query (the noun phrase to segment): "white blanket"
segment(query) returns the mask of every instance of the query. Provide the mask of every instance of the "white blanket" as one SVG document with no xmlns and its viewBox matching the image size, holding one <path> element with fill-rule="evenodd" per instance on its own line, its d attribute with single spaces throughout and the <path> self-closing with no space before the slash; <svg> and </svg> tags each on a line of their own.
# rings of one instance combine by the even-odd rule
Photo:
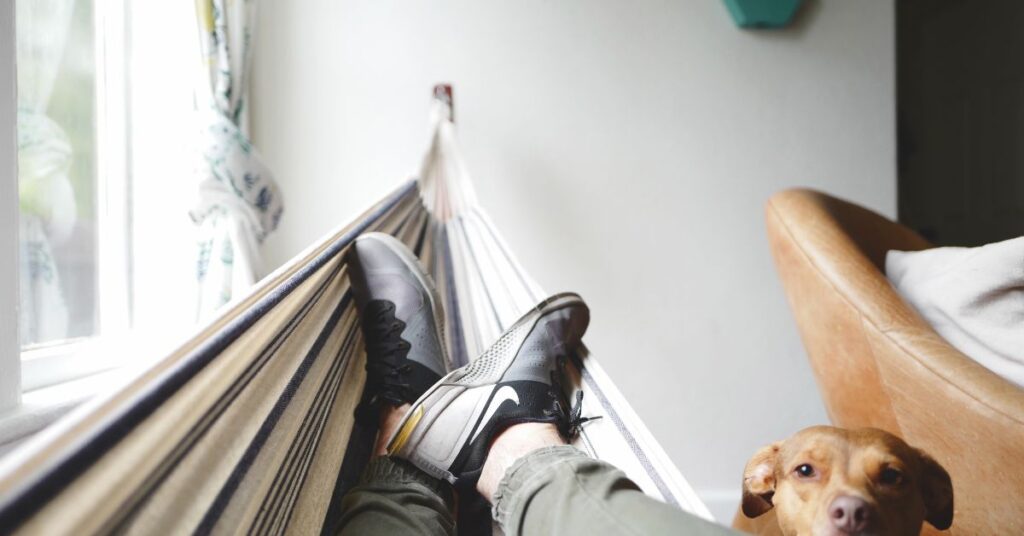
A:
<svg viewBox="0 0 1024 536">
<path fill-rule="evenodd" d="M 886 274 L 899 293 L 955 348 L 1015 384 L 1024 387 L 1024 237 L 974 248 L 946 247 L 914 252 L 889 251 L 886 260 Z"/>
</svg>

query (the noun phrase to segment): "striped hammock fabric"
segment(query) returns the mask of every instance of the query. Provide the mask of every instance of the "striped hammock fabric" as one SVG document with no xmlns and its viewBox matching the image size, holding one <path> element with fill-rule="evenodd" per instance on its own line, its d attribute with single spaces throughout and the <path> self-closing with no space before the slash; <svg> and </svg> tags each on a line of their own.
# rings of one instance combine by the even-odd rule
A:
<svg viewBox="0 0 1024 536">
<path fill-rule="evenodd" d="M 455 143 L 452 124 L 443 111 L 435 113 L 434 134 L 419 180 L 402 185 L 352 223 L 323 239 L 266 279 L 183 346 L 118 391 L 82 407 L 9 456 L 0 468 L 0 533 L 63 534 L 125 533 L 136 534 L 200 533 L 315 534 L 329 530 L 342 495 L 355 483 L 369 456 L 376 430 L 361 429 L 352 416 L 363 387 L 365 356 L 344 262 L 347 247 L 363 232 L 380 231 L 395 235 L 417 253 L 444 297 L 448 343 L 457 366 L 480 354 L 502 331 L 546 295 L 520 266 L 476 201 Z M 710 520 L 709 513 L 593 358 L 584 349 L 571 367 L 584 394 L 583 416 L 604 416 L 585 425 L 576 446 L 621 468 L 648 494 Z"/>
</svg>

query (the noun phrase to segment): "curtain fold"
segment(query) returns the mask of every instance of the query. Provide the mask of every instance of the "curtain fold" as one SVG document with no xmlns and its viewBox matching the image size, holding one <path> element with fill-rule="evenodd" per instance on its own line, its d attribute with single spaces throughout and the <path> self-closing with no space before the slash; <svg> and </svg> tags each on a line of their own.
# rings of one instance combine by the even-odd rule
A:
<svg viewBox="0 0 1024 536">
<path fill-rule="evenodd" d="M 69 312 L 61 285 L 59 271 L 53 252 L 53 245 L 67 239 L 74 227 L 77 217 L 74 191 L 68 176 L 74 150 L 64 129 L 47 114 L 48 108 L 63 56 L 75 4 L 74 0 L 35 0 L 16 2 L 16 16 L 20 25 L 31 30 L 17 32 L 18 90 L 17 136 L 20 219 L 20 313 L 19 324 L 22 345 L 65 338 L 68 332 Z"/>
<path fill-rule="evenodd" d="M 248 137 L 247 90 L 256 2 L 252 0 L 196 0 L 202 64 L 197 99 L 202 149 L 198 173 L 197 201 L 190 213 L 199 230 L 196 274 L 199 282 L 198 314 L 201 319 L 208 317 L 226 303 L 242 294 L 264 275 L 259 249 L 266 236 L 276 229 L 283 211 L 281 194 L 272 176 Z"/>
</svg>

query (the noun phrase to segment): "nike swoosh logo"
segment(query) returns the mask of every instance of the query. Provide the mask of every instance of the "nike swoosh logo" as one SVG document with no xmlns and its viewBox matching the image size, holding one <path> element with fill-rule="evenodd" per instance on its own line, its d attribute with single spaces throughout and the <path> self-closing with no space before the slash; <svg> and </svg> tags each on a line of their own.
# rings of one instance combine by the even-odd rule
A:
<svg viewBox="0 0 1024 536">
<path fill-rule="evenodd" d="M 518 406 L 520 402 L 517 392 L 511 386 L 505 385 L 497 391 L 492 399 L 483 419 L 480 422 L 479 427 L 470 439 L 470 443 L 473 443 L 477 437 L 505 400 L 512 400 Z"/>
</svg>

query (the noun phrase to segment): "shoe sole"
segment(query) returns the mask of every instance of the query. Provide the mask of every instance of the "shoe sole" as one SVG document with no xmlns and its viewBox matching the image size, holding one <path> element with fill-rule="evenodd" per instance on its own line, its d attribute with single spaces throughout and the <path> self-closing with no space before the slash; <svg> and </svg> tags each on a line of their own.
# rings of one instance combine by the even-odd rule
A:
<svg viewBox="0 0 1024 536">
<path fill-rule="evenodd" d="M 561 293 L 548 298 L 522 317 L 511 327 L 486 351 L 469 365 L 451 372 L 421 396 L 406 414 L 389 440 L 387 450 L 389 455 L 398 455 L 407 459 L 426 473 L 454 484 L 459 479 L 449 471 L 450 463 L 462 448 L 488 403 L 495 384 L 501 381 L 519 353 L 520 348 L 537 322 L 547 314 L 571 306 L 586 305 L 576 293 Z M 448 465 L 442 467 L 435 458 L 425 457 L 417 453 L 417 448 L 431 431 L 438 418 L 468 389 L 488 386 L 493 388 L 474 401 L 468 401 L 474 405 L 463 425 L 447 431 L 449 438 L 442 443 L 453 445 L 457 451 L 444 453 Z M 453 440 L 453 433 L 458 433 L 458 438 Z"/>
<path fill-rule="evenodd" d="M 441 298 L 433 279 L 422 267 L 420 262 L 404 243 L 392 236 L 384 233 L 374 232 L 361 235 L 357 240 L 374 240 L 382 244 L 398 256 L 403 263 L 415 276 L 420 284 L 427 289 L 430 306 L 435 322 L 435 329 L 442 353 L 444 371 L 450 371 L 452 366 L 444 333 L 445 319 L 441 306 Z"/>
</svg>

